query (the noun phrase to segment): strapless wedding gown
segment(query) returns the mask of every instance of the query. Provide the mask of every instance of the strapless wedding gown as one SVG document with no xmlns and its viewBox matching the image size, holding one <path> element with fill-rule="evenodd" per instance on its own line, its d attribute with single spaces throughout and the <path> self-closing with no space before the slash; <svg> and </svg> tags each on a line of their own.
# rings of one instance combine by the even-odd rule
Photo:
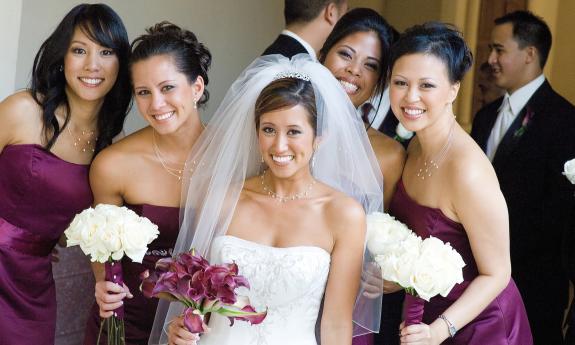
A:
<svg viewBox="0 0 575 345">
<path fill-rule="evenodd" d="M 322 248 L 313 246 L 302 246 L 283 248 L 270 247 L 231 236 L 220 236 L 215 239 L 212 246 L 210 263 L 227 263 L 235 261 L 239 268 L 239 274 L 247 278 L 251 286 L 250 290 L 243 288 L 237 289 L 238 294 L 248 296 L 252 305 L 259 311 L 268 308 L 267 318 L 260 324 L 252 325 L 243 321 L 236 321 L 231 328 L 229 319 L 216 314 L 211 316 L 209 324 L 211 331 L 202 336 L 199 345 L 241 345 L 245 344 L 256 345 L 316 345 L 315 326 L 329 271 L 331 255 Z"/>
</svg>

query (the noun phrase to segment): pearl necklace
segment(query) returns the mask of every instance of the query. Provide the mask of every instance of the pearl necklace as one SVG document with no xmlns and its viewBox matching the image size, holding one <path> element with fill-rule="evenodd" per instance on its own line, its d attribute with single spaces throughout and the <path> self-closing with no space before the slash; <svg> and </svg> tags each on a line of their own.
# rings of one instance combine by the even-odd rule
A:
<svg viewBox="0 0 575 345">
<path fill-rule="evenodd" d="M 186 168 L 186 163 L 176 163 L 179 165 L 183 167 L 184 168 L 175 168 L 169 167 L 167 163 L 165 161 L 162 156 L 163 156 L 157 144 L 155 135 L 155 131 L 153 128 L 153 147 L 155 155 L 158 160 L 166 172 L 167 172 L 171 175 L 178 178 L 178 181 L 181 181 L 183 174 L 183 172 Z"/>
<path fill-rule="evenodd" d="M 420 167 L 417 173 L 417 175 L 421 180 L 425 180 L 426 177 L 431 177 L 434 170 L 438 170 L 440 165 L 444 159 L 452 143 L 453 132 L 455 121 L 454 119 L 450 128 L 447 140 L 439 152 L 436 157 L 429 160 L 425 159 L 423 163 L 423 167 Z"/>
<path fill-rule="evenodd" d="M 265 182 L 265 175 L 268 170 L 264 170 L 264 171 L 260 177 L 263 190 L 265 192 L 271 197 L 278 200 L 279 202 L 284 203 L 288 201 L 298 200 L 301 199 L 309 197 L 309 193 L 317 181 L 314 179 L 306 188 L 303 192 L 297 193 L 290 195 L 282 196 L 278 194 L 269 187 Z"/>
<path fill-rule="evenodd" d="M 70 137 L 73 141 L 73 145 L 81 152 L 95 153 L 95 143 L 93 138 L 95 131 L 93 130 L 81 130 L 81 136 L 74 136 L 70 128 L 70 123 L 66 124 L 67 131 Z M 88 137 L 87 139 L 83 139 L 84 137 Z M 82 142 L 85 141 L 85 143 Z"/>
</svg>

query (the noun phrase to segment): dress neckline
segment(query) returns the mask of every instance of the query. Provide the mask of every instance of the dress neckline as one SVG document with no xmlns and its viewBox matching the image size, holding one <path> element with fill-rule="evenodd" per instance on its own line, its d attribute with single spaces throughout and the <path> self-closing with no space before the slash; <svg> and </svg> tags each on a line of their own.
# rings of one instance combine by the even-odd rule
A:
<svg viewBox="0 0 575 345">
<path fill-rule="evenodd" d="M 28 147 L 36 149 L 61 162 L 74 166 L 85 168 L 89 168 L 90 164 L 83 164 L 71 162 L 64 159 L 58 156 L 52 152 L 48 150 L 45 149 L 42 145 L 36 144 L 30 144 L 26 143 L 28 144 L 11 144 L 4 147 L 4 150 L 9 149 L 15 149 Z"/>
<path fill-rule="evenodd" d="M 398 187 L 410 202 L 421 208 L 429 210 L 440 215 L 442 218 L 451 223 L 458 226 L 462 226 L 462 224 L 452 219 L 446 215 L 445 214 L 440 208 L 423 205 L 418 202 L 412 197 L 409 195 L 404 185 L 403 180 L 401 177 L 397 183 Z"/>
<path fill-rule="evenodd" d="M 157 205 L 146 203 L 136 203 L 138 204 L 129 203 L 125 202 L 124 205 L 125 206 L 129 208 L 138 207 L 142 208 L 146 207 L 151 208 L 173 209 L 179 209 L 179 207 L 173 206 L 169 206 Z"/>
<path fill-rule="evenodd" d="M 222 235 L 217 237 L 219 237 L 231 239 L 237 242 L 252 245 L 254 245 L 258 247 L 265 248 L 272 250 L 285 251 L 299 249 L 308 249 L 322 252 L 326 255 L 331 258 L 331 254 L 328 251 L 321 247 L 313 245 L 300 245 L 284 247 L 277 247 L 259 243 L 248 240 L 243 239 L 232 235 Z"/>
</svg>

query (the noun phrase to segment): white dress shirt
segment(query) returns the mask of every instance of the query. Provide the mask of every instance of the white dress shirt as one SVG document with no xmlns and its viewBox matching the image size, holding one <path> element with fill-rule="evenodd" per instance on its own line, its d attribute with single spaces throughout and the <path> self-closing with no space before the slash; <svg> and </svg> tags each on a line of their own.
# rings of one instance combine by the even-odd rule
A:
<svg viewBox="0 0 575 345">
<path fill-rule="evenodd" d="M 291 31 L 285 29 L 283 30 L 282 30 L 281 34 L 291 37 L 298 41 L 306 50 L 313 60 L 317 61 L 317 56 L 315 51 L 311 45 L 296 34 Z"/>
<path fill-rule="evenodd" d="M 545 76 L 542 74 L 517 90 L 510 95 L 506 92 L 502 103 L 499 109 L 499 113 L 488 139 L 486 149 L 486 153 L 490 160 L 492 161 L 499 145 L 506 132 L 532 96 L 545 81 Z"/>
</svg>

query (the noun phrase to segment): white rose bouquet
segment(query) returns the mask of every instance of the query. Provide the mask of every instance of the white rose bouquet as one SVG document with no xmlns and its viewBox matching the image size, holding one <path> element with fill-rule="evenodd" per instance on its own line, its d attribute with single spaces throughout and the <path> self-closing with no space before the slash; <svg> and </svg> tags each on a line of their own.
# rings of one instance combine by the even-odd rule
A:
<svg viewBox="0 0 575 345">
<path fill-rule="evenodd" d="M 153 241 L 159 234 L 158 227 L 145 217 L 141 217 L 128 208 L 105 204 L 100 204 L 93 208 L 89 208 L 76 215 L 68 228 L 64 232 L 67 238 L 67 247 L 79 245 L 82 251 L 94 262 L 105 263 L 106 280 L 123 286 L 122 268 L 119 262 L 126 254 L 132 261 L 141 263 L 144 256 L 147 251 L 147 245 Z M 125 344 L 123 313 L 123 307 L 114 310 L 114 316 L 106 320 L 108 332 L 108 345 L 114 345 Z M 102 322 L 100 334 L 103 326 Z"/>
<path fill-rule="evenodd" d="M 465 265 L 460 254 L 449 245 L 436 238 L 432 237 L 423 240 L 410 230 L 407 226 L 388 214 L 376 212 L 367 216 L 367 246 L 375 261 L 381 267 L 383 279 L 397 283 L 406 290 L 405 317 L 406 325 L 421 323 L 423 313 L 423 300 L 429 301 L 430 298 L 439 294 L 446 297 L 454 285 L 463 281 L 462 269 Z"/>
<path fill-rule="evenodd" d="M 565 175 L 569 181 L 573 184 L 575 184 L 575 158 L 565 162 L 564 166 L 564 170 L 563 175 Z"/>
</svg>

